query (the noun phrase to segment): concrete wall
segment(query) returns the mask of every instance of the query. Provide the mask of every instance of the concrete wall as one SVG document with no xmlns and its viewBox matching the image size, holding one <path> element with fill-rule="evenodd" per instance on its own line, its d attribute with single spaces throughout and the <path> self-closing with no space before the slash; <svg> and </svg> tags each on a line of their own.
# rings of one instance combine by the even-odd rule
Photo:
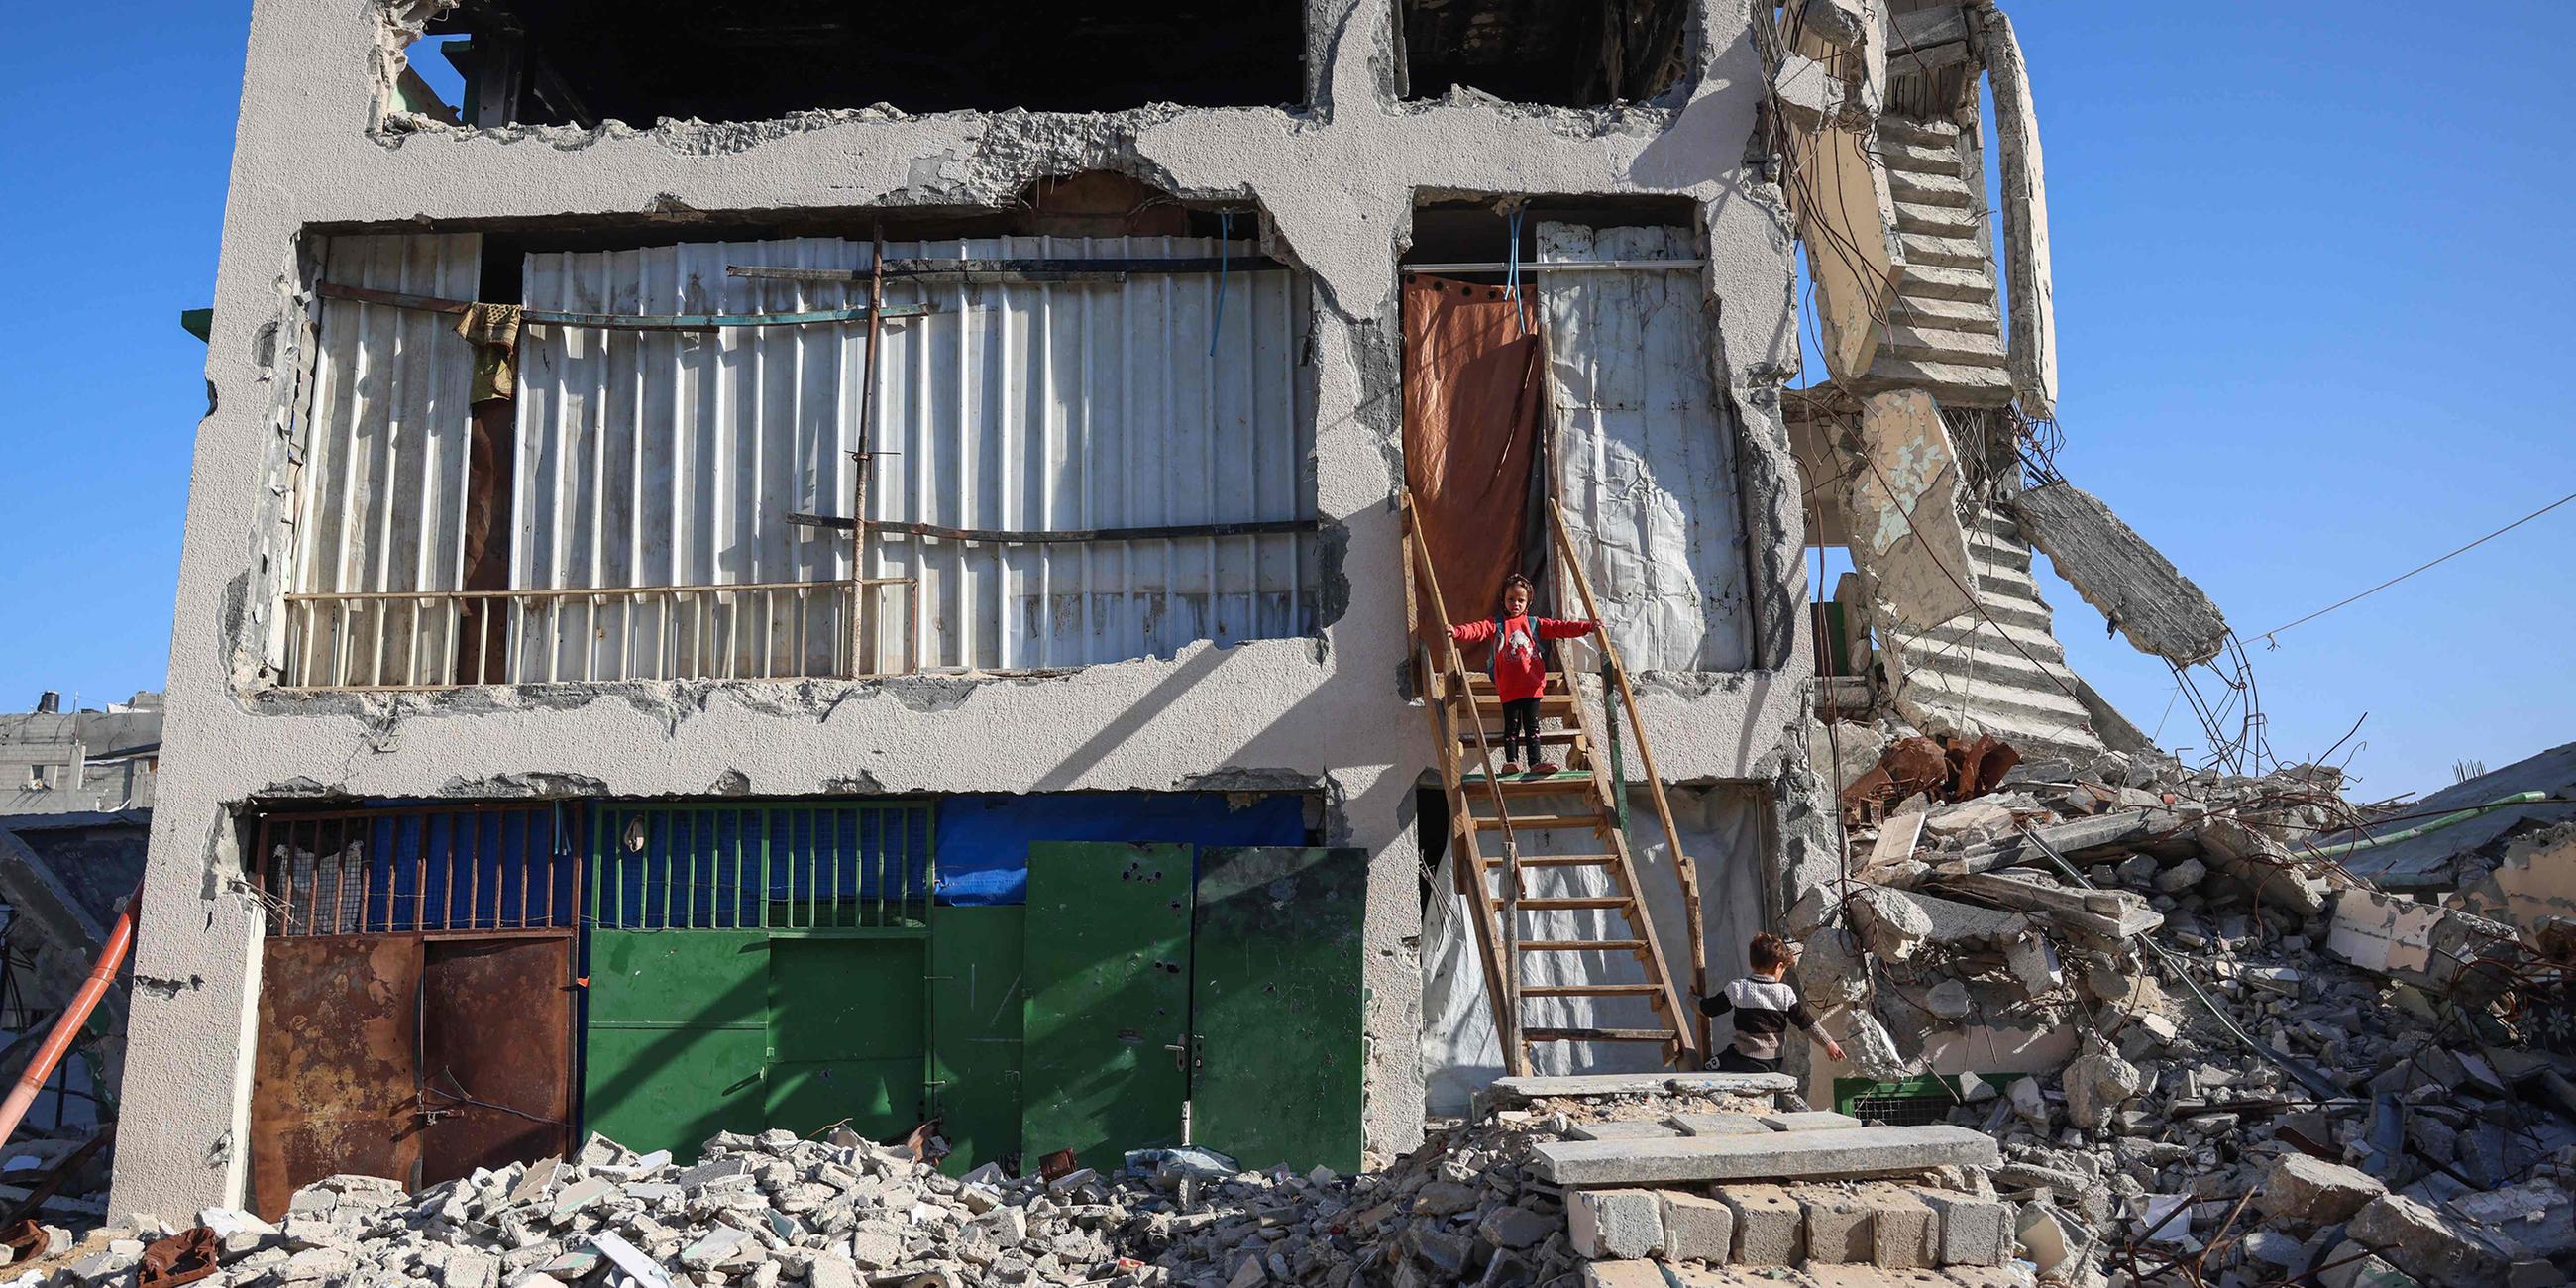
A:
<svg viewBox="0 0 2576 1288">
<path fill-rule="evenodd" d="M 255 7 L 207 369 L 219 408 L 200 427 L 175 621 L 165 761 L 138 957 L 137 1042 L 117 1162 L 114 1208 L 182 1216 L 242 1193 L 259 928 L 240 870 L 233 810 L 260 795 L 483 796 L 592 792 L 643 795 L 1265 787 L 1322 789 L 1332 838 L 1375 855 L 1367 933 L 1368 1139 L 1384 1151 L 1419 1136 L 1419 884 L 1412 793 L 1432 761 L 1423 714 L 1400 697 L 1405 645 L 1393 499 L 1399 481 L 1395 265 L 1417 193 L 1685 194 L 1701 206 L 1720 344 L 1709 360 L 1736 413 L 1755 586 L 1757 671 L 1657 678 L 1642 695 L 1665 773 L 1675 780 L 1755 780 L 1770 788 L 1770 838 L 1791 878 L 1830 867 L 1830 821 L 1797 749 L 1807 701 L 1807 647 L 1799 634 L 1795 468 L 1776 406 L 1796 362 L 1789 237 L 1778 193 L 1743 165 L 1763 78 L 1742 0 L 1703 0 L 1697 79 L 1673 104 L 1610 110 L 1537 109 L 1477 101 L 1395 104 L 1389 6 L 1380 0 L 1313 0 L 1307 109 L 1146 109 L 1096 116 L 814 114 L 754 125 L 369 133 L 388 60 L 376 12 L 349 0 L 259 0 Z M 1328 547 L 1323 635 L 1094 667 L 1065 676 L 790 684 L 643 683 L 393 695 L 295 695 L 257 686 L 286 549 L 277 506 L 295 374 L 299 248 L 308 230 L 434 222 L 665 219 L 684 238 L 690 214 L 1001 205 L 1040 175 L 1116 169 L 1189 198 L 1259 201 L 1279 253 L 1316 282 L 1317 481 Z"/>
</svg>

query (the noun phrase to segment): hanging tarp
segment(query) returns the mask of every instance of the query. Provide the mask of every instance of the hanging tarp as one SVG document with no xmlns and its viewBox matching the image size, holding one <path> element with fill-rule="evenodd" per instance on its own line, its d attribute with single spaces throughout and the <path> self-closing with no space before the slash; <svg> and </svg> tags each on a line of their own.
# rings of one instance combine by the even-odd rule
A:
<svg viewBox="0 0 2576 1288">
<path fill-rule="evenodd" d="M 940 903 L 961 906 L 1014 905 L 1026 901 L 1029 847 L 1037 841 L 1151 842 L 1207 847 L 1298 846 L 1305 844 L 1304 797 L 1294 792 L 1253 796 L 1216 792 L 955 795 L 940 800 L 937 824 Z"/>
<path fill-rule="evenodd" d="M 1698 273 L 1650 269 L 1537 273 L 1545 309 L 1555 426 L 1551 451 L 1556 491 L 1613 640 L 1632 670 L 1734 671 L 1752 665 L 1747 558 L 1732 425 L 1712 376 L 1712 309 Z M 1697 253 L 1687 229 L 1654 227 L 1601 229 L 1543 222 L 1537 235 L 1540 262 L 1688 259 Z"/>
<path fill-rule="evenodd" d="M 467 474 L 475 352 L 447 315 L 327 297 L 319 303 L 308 430 L 295 479 L 298 521 L 292 591 L 328 595 L 462 589 L 469 503 Z M 298 686 L 436 686 L 453 681 L 457 633 L 456 609 L 446 601 L 297 601 L 287 609 L 293 641 L 285 682 Z M 338 236 L 321 242 L 321 280 L 360 288 L 471 298 L 481 275 L 479 234 Z"/>
<path fill-rule="evenodd" d="M 1457 889 L 1454 852 L 1444 856 L 1425 917 L 1423 940 L 1423 1055 L 1428 1110 L 1433 1114 L 1463 1113 L 1471 1095 L 1504 1073 L 1467 902 Z M 1684 847 L 1696 864 L 1703 895 L 1711 980 L 1721 982 L 1742 972 L 1747 946 L 1764 925 L 1759 795 L 1746 789 L 1674 788 L 1669 797 Z M 1628 832 L 1643 904 L 1678 983 L 1688 981 L 1688 940 L 1679 882 L 1659 827 L 1646 825 Z M 1660 1047 L 1639 1043 L 1541 1043 L 1536 1048 L 1532 1071 L 1540 1075 L 1652 1071 L 1663 1067 Z M 1526 1027 L 1655 1027 L 1659 1022 L 1644 999 L 1620 998 L 1528 998 Z M 1525 985 L 1646 982 L 1644 970 L 1629 953 L 1547 953 L 1527 954 L 1521 973 Z M 1626 938 L 1624 922 L 1612 911 L 1586 910 L 1522 914 L 1525 939 L 1592 940 Z M 1528 897 L 1586 897 L 1612 894 L 1606 870 L 1595 867 L 1529 868 Z M 1588 832 L 1519 831 L 1521 855 L 1599 852 L 1600 842 Z M 1632 813 L 1647 819 L 1652 808 L 1640 791 L 1632 801 Z"/>
<path fill-rule="evenodd" d="M 1503 289 L 1426 276 L 1407 277 L 1401 299 L 1403 342 L 1403 446 L 1406 476 L 1451 622 L 1487 620 L 1493 616 L 1502 579 L 1520 567 L 1539 416 L 1543 409 L 1544 343 L 1529 296 L 1513 299 Z"/>
</svg>

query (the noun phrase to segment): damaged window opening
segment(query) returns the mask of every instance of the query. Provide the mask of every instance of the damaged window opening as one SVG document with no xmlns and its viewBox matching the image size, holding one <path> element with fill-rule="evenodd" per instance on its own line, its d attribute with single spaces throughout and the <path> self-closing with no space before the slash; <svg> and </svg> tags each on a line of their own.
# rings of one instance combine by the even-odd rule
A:
<svg viewBox="0 0 2576 1288">
<path fill-rule="evenodd" d="M 620 246 L 526 234 L 357 235 L 321 239 L 314 292 L 317 361 L 297 485 L 297 550 L 278 665 L 287 688 L 366 689 L 661 679 L 768 680 L 1067 668 L 1315 632 L 1322 578 L 1304 280 L 1260 253 L 1250 212 L 1190 212 L 1112 175 L 1040 184 L 1027 211 L 942 238 L 919 226 L 888 231 L 882 282 L 872 270 L 873 239 L 746 231 L 740 239 Z"/>
<path fill-rule="evenodd" d="M 1096 112 L 1166 103 L 1195 107 L 1296 105 L 1305 97 L 1303 11 L 1297 0 L 1186 0 L 1146 7 L 1095 0 L 938 8 L 830 3 L 688 3 L 672 0 L 464 0 L 429 16 L 390 104 L 434 119 L 481 127 L 511 124 L 594 126 L 608 119 L 645 127 L 662 120 L 757 121 L 804 111 L 890 106 L 908 113 L 1010 110 Z M 451 108 L 434 91 L 442 83 L 458 100 Z"/>
<path fill-rule="evenodd" d="M 1683 79 L 1689 68 L 1690 4 L 1685 0 L 1395 0 L 1403 70 L 1402 98 L 1437 99 L 1463 88 L 1514 102 L 1573 107 L 1654 100 Z"/>
</svg>

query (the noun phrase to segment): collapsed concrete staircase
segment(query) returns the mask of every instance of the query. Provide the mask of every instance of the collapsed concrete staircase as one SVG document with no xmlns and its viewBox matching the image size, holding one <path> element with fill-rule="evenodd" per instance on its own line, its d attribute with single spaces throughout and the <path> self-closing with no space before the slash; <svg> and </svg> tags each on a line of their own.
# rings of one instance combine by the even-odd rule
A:
<svg viewBox="0 0 2576 1288">
<path fill-rule="evenodd" d="M 1883 632 L 1893 703 L 1908 722 L 1927 732 L 1989 733 L 2015 746 L 2027 758 L 2060 754 L 2086 763 L 2104 752 L 2085 705 L 2074 696 L 2083 690 L 2052 631 L 2052 610 L 2040 596 L 2032 571 L 2032 553 L 2008 518 L 1980 508 L 1968 528 L 1968 542 L 1979 609 L 1926 632 Z"/>
<path fill-rule="evenodd" d="M 1981 167 L 1957 123 L 1944 118 L 1915 119 L 1889 115 L 1879 119 L 1880 154 L 1886 168 L 1903 260 L 1897 290 L 1888 307 L 1889 323 L 1866 377 L 1854 385 L 1863 393 L 1892 388 L 1921 388 L 1951 406 L 2002 406 L 2013 400 L 2014 389 L 2006 364 Z"/>
</svg>

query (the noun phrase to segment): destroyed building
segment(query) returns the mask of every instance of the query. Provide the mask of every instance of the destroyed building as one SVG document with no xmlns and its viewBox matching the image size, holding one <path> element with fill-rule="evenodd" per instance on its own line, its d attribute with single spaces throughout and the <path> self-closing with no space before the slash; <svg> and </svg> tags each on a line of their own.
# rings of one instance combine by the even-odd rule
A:
<svg viewBox="0 0 2576 1288">
<path fill-rule="evenodd" d="M 965 7 L 890 30 L 828 5 L 603 5 L 552 0 L 260 0 L 254 7 L 173 641 L 170 774 L 154 816 L 112 1210 L 336 1213 L 300 1252 L 350 1256 L 356 1229 L 634 1192 L 679 1204 L 700 1153 L 788 1190 L 874 1172 L 978 1208 L 985 1196 L 904 1169 L 1032 1177 L 1008 1206 L 1102 1204 L 1064 1169 L 1188 1143 L 1278 1176 L 1355 1171 L 1421 1145 L 1427 1116 L 1465 1112 L 1500 1078 L 1697 1068 L 1712 1043 L 1694 1000 L 1737 971 L 1755 933 L 1858 938 L 1841 823 L 1928 826 L 1905 792 L 1850 790 L 1920 733 L 2154 784 L 2154 749 L 2066 667 L 2030 571 L 2035 545 L 2138 647 L 2188 666 L 2226 647 L 2216 608 L 2046 456 L 2056 390 L 2040 136 L 2012 27 L 1992 4 L 1332 1 Z M 1493 679 L 1446 628 L 1487 620 L 1508 573 L 1603 635 L 1563 645 L 1541 707 L 1551 773 L 1498 773 Z M 1838 998 L 1867 1087 L 1933 1067 L 1865 991 Z M 1993 1162 L 1991 1143 L 1879 1161 L 1931 1171 Z M 1852 577 L 1810 603 L 1808 558 L 1844 548 Z M 255 1221 L 216 1234 L 292 1282 Z M 1538 1196 L 1510 1237 L 1545 1242 L 1566 1205 Z M 1823 346 L 1801 352 L 1798 297 L 1813 290 Z M 417 69 L 435 57 L 465 78 L 451 103 Z M 1844 1092 L 1796 1059 L 1810 1099 Z M 1068 1259 L 1112 1249 L 1066 1229 Z"/>
</svg>

